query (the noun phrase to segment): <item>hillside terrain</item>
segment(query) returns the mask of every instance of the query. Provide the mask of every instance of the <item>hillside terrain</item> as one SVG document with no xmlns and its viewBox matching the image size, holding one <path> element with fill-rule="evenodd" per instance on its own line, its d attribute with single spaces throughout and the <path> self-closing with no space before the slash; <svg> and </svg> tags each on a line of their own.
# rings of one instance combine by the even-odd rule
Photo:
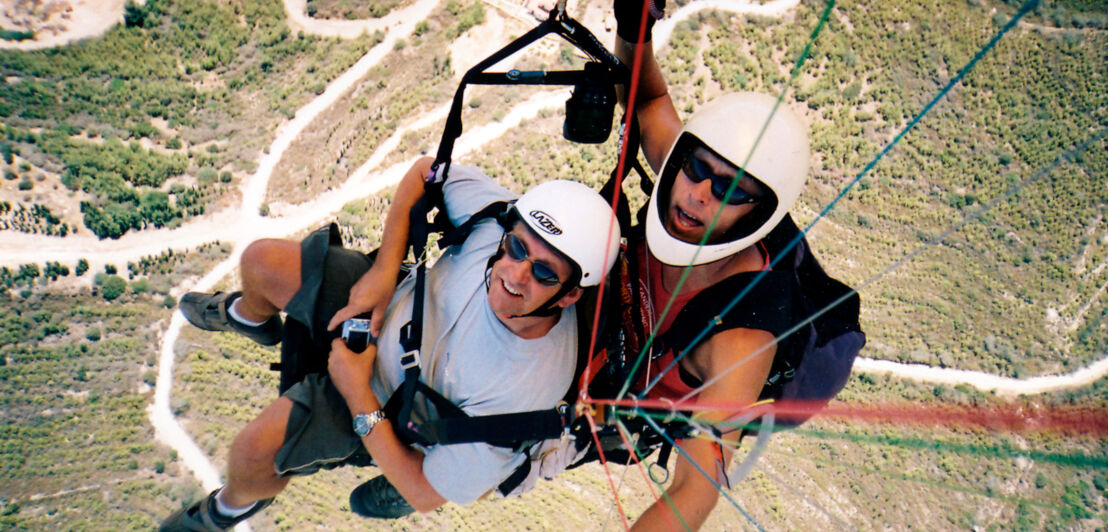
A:
<svg viewBox="0 0 1108 532">
<path fill-rule="evenodd" d="M 1065 152 L 1108 126 L 1108 8 L 1092 0 L 1054 1 L 1038 7 L 872 168 L 866 166 L 1017 11 L 1016 2 L 915 0 L 904 3 L 837 2 L 796 79 L 789 77 L 826 4 L 813 1 L 789 3 L 779 16 L 746 16 L 704 9 L 678 19 L 658 55 L 683 116 L 725 90 L 787 91 L 783 102 L 803 115 L 813 130 L 813 172 L 794 216 L 804 225 L 819 218 L 809 238 L 829 272 L 861 289 L 867 357 L 1020 378 L 1069 373 L 1105 357 L 1108 345 L 1108 144 L 1103 139 L 1054 166 Z M 0 239 L 54 243 L 130 237 L 157 229 L 186 232 L 214 220 L 237 220 L 250 186 L 265 186 L 255 217 L 295 239 L 313 226 L 280 222 L 352 182 L 435 149 L 448 102 L 464 69 L 527 28 L 514 12 L 474 0 L 444 0 L 399 37 L 390 27 L 347 40 L 291 31 L 280 1 L 148 0 L 103 35 L 64 47 L 34 51 L 0 50 Z M 210 222 L 206 244 L 119 260 L 42 258 L 36 263 L 0 265 L 0 529 L 142 529 L 205 492 L 176 451 L 158 442 L 146 416 L 158 374 L 159 347 L 177 297 L 214 271 L 232 273 L 215 280 L 216 287 L 236 287 L 233 261 L 243 228 Z M 880 424 L 848 419 L 819 419 L 776 436 L 751 476 L 722 500 L 703 530 L 774 529 L 1101 529 L 1108 525 L 1108 442 L 1102 434 L 970 427 L 948 423 Z M 308 529 L 611 530 L 623 528 L 604 469 L 594 463 L 516 499 L 483 501 L 390 522 L 366 522 L 349 511 L 347 493 L 377 470 L 343 470 L 296 481 L 271 508 L 250 522 L 258 530 Z M 186 326 L 175 342 L 170 409 L 220 471 L 233 434 L 276 396 L 275 349 Z M 459 155 L 518 192 L 555 175 L 598 186 L 616 164 L 616 137 L 601 145 L 576 145 L 563 140 L 560 103 Z M 860 373 L 838 398 L 843 404 L 1022 409 L 1108 408 L 1106 379 L 1078 389 L 1007 399 L 965 385 L 930 385 Z M 370 197 L 351 198 L 334 214 L 349 245 L 368 251 L 377 245 L 392 191 L 387 187 Z M 542 89 L 476 87 L 466 92 L 466 130 L 498 125 Z M 287 144 L 276 142 L 284 127 L 353 65 L 376 50 L 381 59 Z M 379 18 L 416 2 L 308 0 L 307 13 L 341 19 Z M 613 466 L 611 473 L 629 520 L 650 505 L 652 485 L 636 467 Z M 513 60 L 519 68 L 565 69 L 583 62 L 566 46 L 551 40 Z M 570 2 L 571 10 L 607 43 L 612 39 L 602 2 Z M 633 207 L 645 201 L 634 180 L 626 186 Z M 938 242 L 932 240 L 970 216 L 975 220 Z M 1041 172 L 1009 200 L 991 203 Z M 259 163 L 280 145 L 272 169 Z M 841 200 L 838 193 L 861 174 L 861 178 Z"/>
</svg>

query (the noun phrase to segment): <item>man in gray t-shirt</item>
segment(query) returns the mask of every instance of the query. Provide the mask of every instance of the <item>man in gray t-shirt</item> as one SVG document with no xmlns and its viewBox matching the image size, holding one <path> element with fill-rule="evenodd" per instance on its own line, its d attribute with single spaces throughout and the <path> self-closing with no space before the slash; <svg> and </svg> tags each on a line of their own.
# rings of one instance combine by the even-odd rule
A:
<svg viewBox="0 0 1108 532">
<path fill-rule="evenodd" d="M 396 283 L 408 241 L 408 212 L 423 194 L 425 181 L 443 177 L 431 171 L 431 158 L 417 161 L 401 182 L 386 220 L 382 244 L 375 259 L 328 244 L 326 233 L 317 232 L 301 243 L 276 240 L 255 241 L 243 254 L 242 294 L 190 294 L 182 298 L 182 311 L 193 324 L 208 330 L 232 330 L 270 344 L 279 309 L 317 335 L 363 313 L 372 314 L 372 331 L 379 343 L 355 354 L 339 340 L 332 341 L 327 375 L 312 375 L 292 387 L 238 434 L 231 448 L 227 485 L 165 520 L 163 530 L 224 530 L 256 513 L 287 485 L 290 477 L 340 465 L 376 463 L 389 483 L 370 481 L 354 492 L 371 503 L 352 501 L 352 507 L 361 514 L 386 517 L 391 506 L 428 512 L 448 501 L 466 505 L 494 489 L 526 458 L 515 450 L 478 443 L 416 447 L 405 445 L 380 409 L 404 379 L 399 329 L 412 318 L 414 278 Z M 577 335 L 574 307 L 583 287 L 598 285 L 615 260 L 620 235 L 610 208 L 600 196 L 583 185 L 568 181 L 552 181 L 537 185 L 516 201 L 507 218 L 481 220 L 474 225 L 465 241 L 448 249 L 427 271 L 420 364 L 423 381 L 472 416 L 552 408 L 568 390 L 576 361 Z M 457 226 L 491 202 L 512 200 L 513 195 L 476 169 L 454 165 L 442 188 L 446 213 Z M 434 409 L 417 400 L 411 419 L 417 423 L 436 417 Z M 403 500 L 387 501 L 389 491 Z"/>
</svg>

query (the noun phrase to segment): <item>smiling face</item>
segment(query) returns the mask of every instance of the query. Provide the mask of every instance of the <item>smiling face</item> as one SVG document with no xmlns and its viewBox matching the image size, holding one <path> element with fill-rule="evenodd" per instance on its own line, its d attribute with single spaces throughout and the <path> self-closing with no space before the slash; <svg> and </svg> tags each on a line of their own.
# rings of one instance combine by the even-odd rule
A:
<svg viewBox="0 0 1108 532">
<path fill-rule="evenodd" d="M 488 295 L 490 306 L 502 321 L 533 312 L 546 303 L 561 290 L 562 284 L 552 285 L 540 283 L 532 273 L 533 263 L 539 263 L 545 265 L 555 273 L 558 279 L 564 282 L 570 278 L 572 271 L 570 264 L 534 233 L 523 223 L 517 222 L 506 237 L 516 237 L 526 252 L 527 259 L 516 260 L 506 251 L 502 251 L 501 256 L 492 266 L 489 276 L 489 288 Z M 557 303 L 564 308 L 577 299 L 569 297 L 580 291 L 575 289 Z"/>
<path fill-rule="evenodd" d="M 757 202 L 737 205 L 724 205 L 713 191 L 713 179 L 703 175 L 698 182 L 689 176 L 683 167 L 674 179 L 670 193 L 666 212 L 663 218 L 666 230 L 676 238 L 689 243 L 699 243 L 704 236 L 708 225 L 723 205 L 720 217 L 707 241 L 710 244 L 722 242 L 728 232 L 736 222 L 756 208 Z M 689 156 L 697 158 L 701 162 L 700 168 L 725 179 L 738 174 L 738 169 L 704 148 L 698 147 L 692 150 Z M 759 197 L 764 193 L 761 186 L 750 177 L 740 180 L 735 195 L 745 194 Z M 717 184 L 717 193 L 724 189 Z"/>
</svg>

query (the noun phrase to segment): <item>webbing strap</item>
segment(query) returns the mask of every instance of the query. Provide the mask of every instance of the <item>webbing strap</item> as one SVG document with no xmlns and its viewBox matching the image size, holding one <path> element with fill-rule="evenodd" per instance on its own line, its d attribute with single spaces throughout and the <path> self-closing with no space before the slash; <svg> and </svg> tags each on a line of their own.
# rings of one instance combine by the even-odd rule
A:
<svg viewBox="0 0 1108 532">
<path fill-rule="evenodd" d="M 440 418 L 421 424 L 419 429 L 421 436 L 433 443 L 447 443 L 451 444 L 481 442 L 500 447 L 515 447 L 520 442 L 532 440 L 541 440 L 557 438 L 562 434 L 565 426 L 565 417 L 555 409 L 468 417 Z"/>
<path fill-rule="evenodd" d="M 508 201 L 498 201 L 490 204 L 475 213 L 461 225 L 445 233 L 438 241 L 438 245 L 440 249 L 444 249 L 450 246 L 463 242 L 472 230 L 473 226 L 482 221 L 489 218 L 498 218 L 507 212 L 511 205 Z"/>
</svg>

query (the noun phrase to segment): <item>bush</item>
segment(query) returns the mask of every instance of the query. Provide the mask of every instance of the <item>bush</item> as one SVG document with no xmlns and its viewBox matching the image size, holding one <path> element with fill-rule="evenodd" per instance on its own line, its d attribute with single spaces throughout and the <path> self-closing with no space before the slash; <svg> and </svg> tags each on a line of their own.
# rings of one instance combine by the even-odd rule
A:
<svg viewBox="0 0 1108 532">
<path fill-rule="evenodd" d="M 217 171 L 213 168 L 209 167 L 205 167 L 200 169 L 197 175 L 198 180 L 202 183 L 208 184 L 212 183 L 217 179 L 218 175 Z"/>
<path fill-rule="evenodd" d="M 78 261 L 75 271 L 76 276 L 81 276 L 89 270 L 89 264 L 87 260 L 83 258 Z"/>
<path fill-rule="evenodd" d="M 18 184 L 18 190 L 23 191 L 31 190 L 33 187 L 33 182 L 25 176 Z"/>
<path fill-rule="evenodd" d="M 20 176 L 10 169 L 5 169 L 4 174 L 4 178 L 9 181 L 17 179 Z"/>
<path fill-rule="evenodd" d="M 167 140 L 165 144 L 166 148 L 175 150 L 180 149 L 182 145 L 180 137 L 174 137 Z"/>
<path fill-rule="evenodd" d="M 87 340 L 95 342 L 101 340 L 101 330 L 99 326 L 91 326 L 86 330 L 85 335 Z"/>
<path fill-rule="evenodd" d="M 134 282 L 130 283 L 131 291 L 136 294 L 140 294 L 148 292 L 150 289 L 149 281 L 144 278 L 133 281 Z"/>
<path fill-rule="evenodd" d="M 104 281 L 101 290 L 101 294 L 104 299 L 110 301 L 115 299 L 122 295 L 126 291 L 128 284 L 123 278 L 117 275 L 109 275 Z"/>
<path fill-rule="evenodd" d="M 233 177 L 230 171 L 224 171 L 220 173 L 220 181 L 223 183 L 229 183 L 232 181 Z"/>
<path fill-rule="evenodd" d="M 170 309 L 174 308 L 177 304 L 177 301 L 175 297 L 169 294 L 168 294 L 163 298 L 162 304 L 165 308 Z"/>
</svg>

